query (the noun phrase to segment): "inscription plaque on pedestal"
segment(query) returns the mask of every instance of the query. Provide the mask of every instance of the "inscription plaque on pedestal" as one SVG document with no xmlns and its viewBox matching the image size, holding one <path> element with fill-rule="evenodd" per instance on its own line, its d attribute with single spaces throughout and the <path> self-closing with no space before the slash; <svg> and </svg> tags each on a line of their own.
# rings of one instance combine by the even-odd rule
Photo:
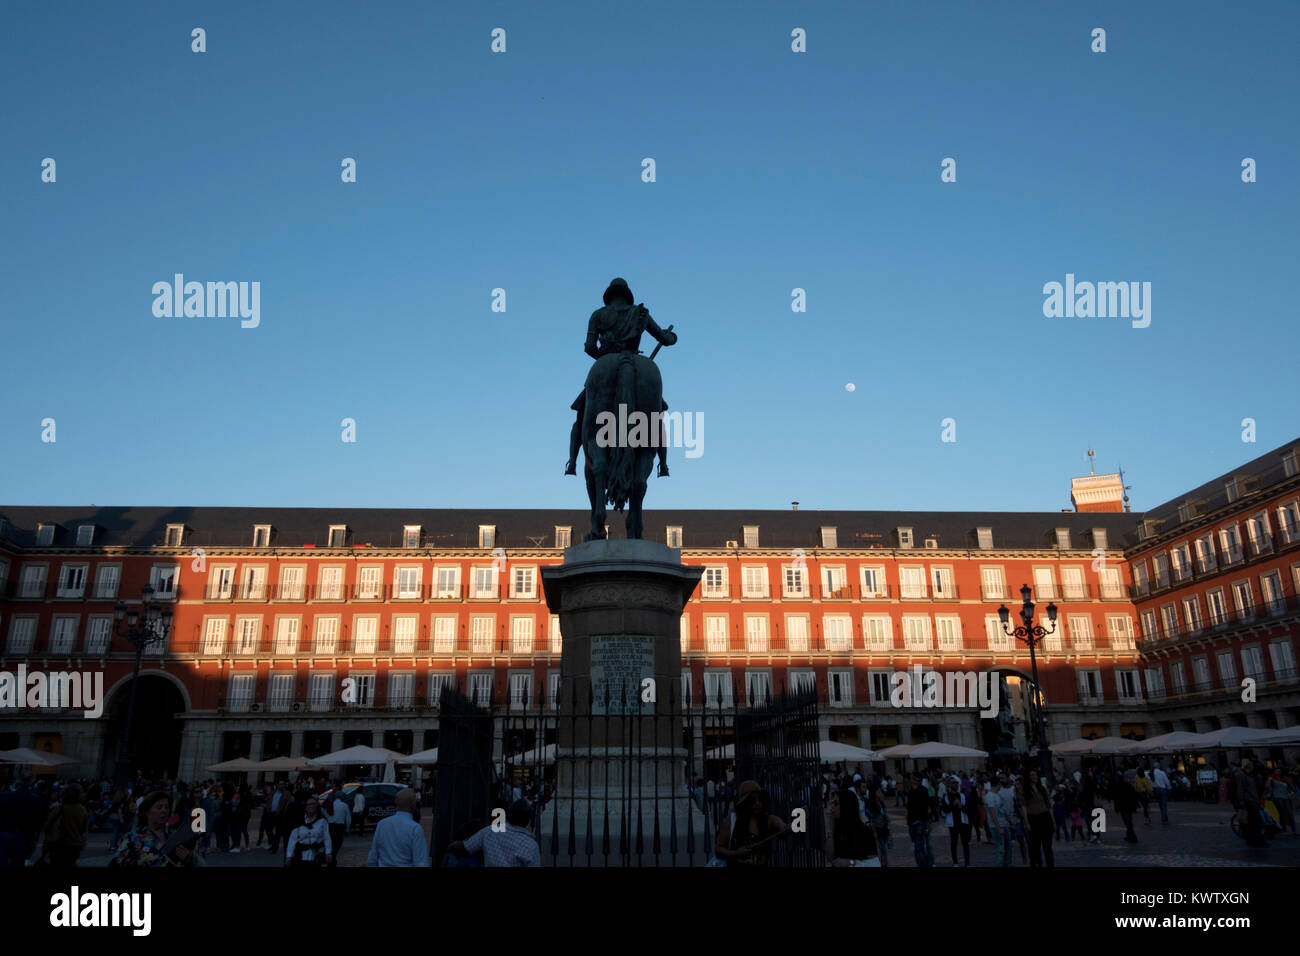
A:
<svg viewBox="0 0 1300 956">
<path fill-rule="evenodd" d="M 654 662 L 655 637 L 649 635 L 593 635 L 590 640 L 590 676 L 593 698 L 591 714 L 629 715 L 640 713 L 649 714 L 654 712 L 654 702 L 642 702 L 642 686 L 644 679 L 655 677 Z M 608 709 L 605 701 L 608 693 Z"/>
</svg>

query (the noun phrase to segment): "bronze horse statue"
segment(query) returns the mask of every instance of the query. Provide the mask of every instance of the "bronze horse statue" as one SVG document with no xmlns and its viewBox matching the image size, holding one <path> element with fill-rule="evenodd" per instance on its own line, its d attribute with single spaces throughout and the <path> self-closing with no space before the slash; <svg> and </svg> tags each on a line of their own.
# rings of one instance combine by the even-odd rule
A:
<svg viewBox="0 0 1300 956">
<path fill-rule="evenodd" d="M 650 472 L 657 456 L 661 458 L 659 475 L 666 476 L 666 429 L 661 415 L 666 408 L 662 395 L 662 380 L 656 363 L 637 351 L 642 333 L 647 331 L 662 345 L 674 345 L 678 338 L 670 329 L 661 329 L 642 305 L 636 305 L 625 280 L 615 278 L 604 293 L 605 307 L 592 312 L 584 351 L 596 359 L 587 376 L 583 392 L 572 405 L 578 414 L 571 433 L 570 458 L 565 473 L 575 473 L 577 447 L 584 449 L 586 486 L 591 507 L 592 528 L 584 540 L 605 539 L 606 504 L 618 511 L 626 510 L 626 537 L 632 540 L 643 537 L 642 505 Z"/>
</svg>

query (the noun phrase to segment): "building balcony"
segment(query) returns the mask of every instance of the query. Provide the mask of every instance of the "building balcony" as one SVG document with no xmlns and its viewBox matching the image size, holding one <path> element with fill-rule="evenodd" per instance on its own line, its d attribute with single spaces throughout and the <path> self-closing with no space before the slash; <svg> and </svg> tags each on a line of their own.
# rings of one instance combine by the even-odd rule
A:
<svg viewBox="0 0 1300 956">
<path fill-rule="evenodd" d="M 1171 628 L 1159 623 L 1151 633 L 1144 632 L 1139 640 L 1139 650 L 1144 651 L 1175 641 L 1229 633 L 1237 629 L 1264 623 L 1300 612 L 1300 597 L 1291 595 L 1242 610 L 1233 609 L 1216 618 L 1193 625 L 1181 625 Z"/>
<path fill-rule="evenodd" d="M 1161 688 L 1147 694 L 1146 702 L 1155 706 L 1213 702 L 1225 697 L 1240 698 L 1243 677 L 1249 677 L 1255 680 L 1259 689 L 1284 689 L 1300 684 L 1300 672 L 1295 668 L 1275 670 L 1268 674 L 1247 674 L 1240 677 L 1232 677 L 1211 681 L 1197 682 L 1194 687 L 1171 688 L 1167 691 Z"/>
</svg>

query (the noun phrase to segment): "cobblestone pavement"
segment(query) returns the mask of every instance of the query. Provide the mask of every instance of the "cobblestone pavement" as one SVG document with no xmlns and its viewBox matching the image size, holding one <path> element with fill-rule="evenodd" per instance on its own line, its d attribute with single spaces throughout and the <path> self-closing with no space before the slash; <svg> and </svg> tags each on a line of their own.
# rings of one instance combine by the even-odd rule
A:
<svg viewBox="0 0 1300 956">
<path fill-rule="evenodd" d="M 1135 826 L 1139 843 L 1125 843 L 1122 819 L 1106 804 L 1108 829 L 1100 844 L 1060 840 L 1053 841 L 1055 864 L 1062 867 L 1183 867 L 1300 866 L 1300 838 L 1286 833 L 1272 840 L 1269 849 L 1249 848 L 1230 828 L 1231 809 L 1225 805 L 1173 801 L 1169 807 L 1170 824 L 1161 825 L 1157 808 L 1152 807 L 1152 823 L 1146 824 L 1139 813 Z M 272 855 L 265 846 L 234 853 L 209 852 L 205 865 L 217 867 L 281 866 L 283 850 Z M 889 808 L 893 847 L 889 852 L 890 866 L 915 868 L 915 860 L 902 808 Z M 340 866 L 364 868 L 374 830 L 369 829 L 363 837 L 350 832 L 344 840 Z M 79 861 L 79 866 L 105 866 L 108 860 L 107 833 L 95 833 Z M 948 832 L 942 823 L 931 824 L 931 841 L 937 866 L 952 868 Z M 993 867 L 996 861 L 992 845 L 971 841 L 971 867 Z M 431 834 L 432 814 L 424 812 L 421 822 L 427 835 Z M 1013 848 L 1015 866 L 1024 866 L 1018 848 Z M 251 836 L 257 834 L 255 823 L 249 827 Z M 958 860 L 963 859 L 959 843 Z"/>
<path fill-rule="evenodd" d="M 1093 867 L 1300 866 L 1300 837 L 1287 833 L 1275 838 L 1268 849 L 1248 847 L 1243 839 L 1233 834 L 1229 823 L 1233 812 L 1229 806 L 1189 802 L 1170 802 L 1168 825 L 1161 825 L 1157 806 L 1151 806 L 1151 823 L 1145 823 L 1139 810 L 1134 824 L 1138 843 L 1126 843 L 1122 819 L 1107 802 L 1104 806 L 1108 828 L 1097 845 L 1078 840 L 1053 840 L 1054 865 L 1058 867 Z M 892 848 L 889 852 L 889 865 L 914 868 L 916 863 L 902 808 L 889 809 Z M 948 830 L 941 822 L 931 824 L 931 842 L 937 867 L 953 867 Z M 971 840 L 971 867 L 995 867 L 994 847 Z M 1013 866 L 1029 865 L 1021 859 L 1019 848 L 1013 845 Z M 957 845 L 958 861 L 963 859 L 961 844 Z"/>
</svg>

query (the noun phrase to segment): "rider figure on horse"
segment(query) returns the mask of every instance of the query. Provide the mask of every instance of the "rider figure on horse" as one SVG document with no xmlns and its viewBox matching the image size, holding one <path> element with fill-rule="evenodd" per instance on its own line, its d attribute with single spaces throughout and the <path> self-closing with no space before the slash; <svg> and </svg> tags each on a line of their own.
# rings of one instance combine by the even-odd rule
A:
<svg viewBox="0 0 1300 956">
<path fill-rule="evenodd" d="M 635 305 L 631 290 L 623 278 L 614 278 L 604 293 L 603 299 L 605 306 L 594 311 L 590 317 L 584 351 L 595 360 L 610 354 L 619 354 L 629 359 L 638 354 L 641 334 L 648 331 L 660 344 L 672 346 L 678 338 L 674 332 L 661 329 L 642 305 Z M 565 475 L 575 475 L 578 451 L 582 444 L 582 426 L 586 405 L 585 388 L 570 406 L 576 411 L 576 419 L 571 431 L 568 460 Z M 658 448 L 658 476 L 668 477 L 666 447 L 660 434 L 654 438 Z M 662 402 L 663 411 L 668 409 L 667 402 Z"/>
</svg>

